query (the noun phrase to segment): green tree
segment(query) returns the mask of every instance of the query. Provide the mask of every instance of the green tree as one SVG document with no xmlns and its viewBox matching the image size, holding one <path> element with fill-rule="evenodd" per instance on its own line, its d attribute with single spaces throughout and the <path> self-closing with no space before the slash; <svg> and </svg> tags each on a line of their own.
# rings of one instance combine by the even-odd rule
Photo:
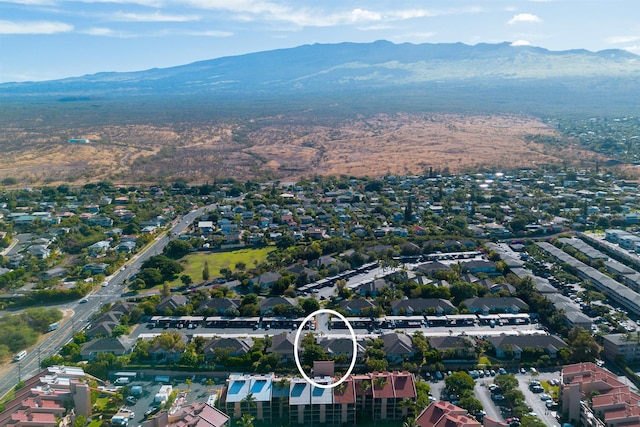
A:
<svg viewBox="0 0 640 427">
<path fill-rule="evenodd" d="M 494 380 L 494 383 L 500 387 L 504 392 L 517 388 L 519 383 L 517 378 L 512 374 L 507 374 L 503 375 L 497 375 Z"/>
<path fill-rule="evenodd" d="M 570 344 L 570 359 L 573 363 L 590 361 L 591 362 L 595 361 L 595 359 L 599 357 L 600 347 L 595 340 L 595 338 L 587 331 L 583 328 L 579 327 L 574 327 L 569 333 L 568 340 Z"/>
<path fill-rule="evenodd" d="M 525 415 L 525 416 L 521 418 L 521 422 L 520 426 L 523 427 L 545 427 L 545 424 L 538 418 L 534 416 L 529 415 Z"/>
<path fill-rule="evenodd" d="M 179 240 L 173 240 L 168 243 L 163 252 L 169 257 L 174 259 L 178 259 L 183 257 L 191 251 L 192 247 L 190 243 L 186 241 L 177 239 Z"/>
<path fill-rule="evenodd" d="M 471 376 L 467 373 L 462 371 L 458 371 L 450 375 L 445 378 L 445 384 L 447 388 L 451 393 L 456 394 L 461 394 L 465 390 L 473 390 L 475 386 L 475 382 Z"/>
<path fill-rule="evenodd" d="M 208 281 L 210 278 L 210 274 L 208 262 L 205 261 L 204 264 L 202 273 L 202 277 L 203 281 Z"/>
<path fill-rule="evenodd" d="M 236 425 L 239 427 L 254 427 L 253 421 L 255 420 L 255 417 L 249 414 L 244 413 L 241 418 L 236 421 Z"/>
<path fill-rule="evenodd" d="M 86 417 L 82 415 L 78 415 L 76 418 L 75 423 L 74 422 L 75 427 L 83 427 L 87 425 L 87 421 Z"/>
<path fill-rule="evenodd" d="M 314 298 L 305 298 L 300 301 L 300 305 L 304 311 L 304 315 L 308 315 L 316 311 L 320 308 L 320 305 L 318 301 Z"/>
<path fill-rule="evenodd" d="M 180 279 L 183 284 L 183 285 L 187 286 L 193 283 L 193 279 L 189 275 L 185 274 L 181 276 Z"/>
<path fill-rule="evenodd" d="M 459 400 L 458 406 L 467 410 L 471 414 L 475 414 L 479 412 L 479 411 L 483 409 L 482 403 L 476 398 L 471 396 L 463 397 Z"/>
</svg>

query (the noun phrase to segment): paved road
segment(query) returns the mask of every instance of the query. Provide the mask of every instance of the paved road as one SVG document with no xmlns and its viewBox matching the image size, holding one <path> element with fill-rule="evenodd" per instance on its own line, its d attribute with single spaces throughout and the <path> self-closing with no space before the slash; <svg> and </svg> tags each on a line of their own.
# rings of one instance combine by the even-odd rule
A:
<svg viewBox="0 0 640 427">
<path fill-rule="evenodd" d="M 112 303 L 120 300 L 124 288 L 125 280 L 139 271 L 140 267 L 145 260 L 154 255 L 160 254 L 172 237 L 181 234 L 192 222 L 206 211 L 215 208 L 214 204 L 190 212 L 174 224 L 170 231 L 159 237 L 149 246 L 145 252 L 134 256 L 128 266 L 105 279 L 109 285 L 105 287 L 100 287 L 86 297 L 87 303 L 75 302 L 54 306 L 61 309 L 69 309 L 73 311 L 71 320 L 61 324 L 57 331 L 49 332 L 47 337 L 36 347 L 28 350 L 27 356 L 19 362 L 14 362 L 0 382 L 0 396 L 3 396 L 22 379 L 35 375 L 39 370 L 39 364 L 41 360 L 57 353 L 63 345 L 71 340 L 74 332 L 86 326 L 91 316 L 98 311 L 103 303 Z M 20 240 L 22 235 L 17 235 Z"/>
<path fill-rule="evenodd" d="M 476 397 L 482 404 L 483 408 L 486 413 L 486 416 L 498 421 L 505 422 L 500 411 L 491 398 L 491 394 L 489 390 L 486 386 L 492 382 L 492 378 L 488 379 L 476 379 L 476 384 L 474 388 L 474 393 Z"/>
<path fill-rule="evenodd" d="M 553 372 L 541 372 L 537 377 L 533 377 L 529 374 L 517 374 L 516 377 L 519 381 L 519 388 L 524 394 L 526 402 L 537 415 L 540 420 L 547 426 L 551 427 L 559 425 L 559 423 L 555 417 L 556 412 L 554 411 L 547 410 L 544 402 L 540 400 L 540 394 L 537 394 L 530 391 L 528 387 L 530 380 L 534 379 L 538 381 L 549 380 L 555 378 L 560 379 L 560 371 L 555 371 Z"/>
</svg>

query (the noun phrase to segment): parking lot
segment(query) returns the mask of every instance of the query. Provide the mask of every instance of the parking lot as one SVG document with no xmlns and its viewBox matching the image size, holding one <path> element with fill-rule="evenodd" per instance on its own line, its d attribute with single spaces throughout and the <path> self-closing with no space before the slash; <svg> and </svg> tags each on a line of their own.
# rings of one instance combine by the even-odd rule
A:
<svg viewBox="0 0 640 427">
<path fill-rule="evenodd" d="M 138 395 L 134 395 L 130 393 L 125 397 L 124 411 L 130 411 L 134 414 L 129 421 L 129 426 L 138 426 L 146 419 L 149 412 L 156 413 L 153 409 L 159 407 L 160 403 L 153 400 L 163 385 L 168 383 L 156 382 L 154 378 L 146 380 L 135 380 L 127 384 L 127 390 L 131 391 L 134 386 L 142 386 L 142 393 Z M 202 377 L 195 377 L 190 385 L 186 384 L 185 377 L 179 380 L 173 379 L 170 383 L 174 391 L 178 389 L 178 393 L 184 392 L 184 399 L 181 406 L 186 406 L 196 401 L 206 401 L 209 396 L 222 388 L 222 385 L 206 386 L 206 378 Z M 134 396 L 134 399 L 126 399 L 130 396 Z"/>
<path fill-rule="evenodd" d="M 534 393 L 529 387 L 530 381 L 534 380 L 542 382 L 560 378 L 560 371 L 538 372 L 534 375 L 530 369 L 525 369 L 525 373 L 510 371 L 508 373 L 514 374 L 519 383 L 518 388 L 523 392 L 527 405 L 532 408 L 532 412 L 546 425 L 551 427 L 560 425 L 556 418 L 556 411 L 547 409 L 545 401 L 541 399 L 542 393 Z M 474 388 L 474 395 L 480 401 L 487 416 L 495 420 L 505 422 L 511 415 L 503 410 L 494 400 L 490 391 L 490 386 L 493 382 L 494 376 L 485 376 L 482 378 L 475 378 L 476 384 Z M 450 400 L 444 389 L 445 381 L 433 378 L 430 384 L 432 393 L 434 397 L 444 400 Z"/>
</svg>

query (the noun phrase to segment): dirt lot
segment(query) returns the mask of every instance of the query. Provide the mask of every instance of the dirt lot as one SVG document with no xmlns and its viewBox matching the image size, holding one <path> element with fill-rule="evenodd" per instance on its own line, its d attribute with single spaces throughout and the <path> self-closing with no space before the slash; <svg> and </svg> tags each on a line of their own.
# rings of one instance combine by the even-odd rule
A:
<svg viewBox="0 0 640 427">
<path fill-rule="evenodd" d="M 567 144 L 560 149 L 527 141 L 527 136 L 540 135 L 561 137 L 551 128 L 534 118 L 510 115 L 470 116 L 447 114 L 384 114 L 355 118 L 314 118 L 301 115 L 281 115 L 234 122 L 140 124 L 112 125 L 71 129 L 52 128 L 42 124 L 27 129 L 15 124 L 0 129 L 0 146 L 4 147 L 4 161 L 0 168 L 0 179 L 17 178 L 20 185 L 67 182 L 79 183 L 107 179 L 120 183 L 148 182 L 183 177 L 191 181 L 203 182 L 225 177 L 264 179 L 291 179 L 303 176 L 344 174 L 363 176 L 379 176 L 387 174 L 416 174 L 447 169 L 454 172 L 492 168 L 534 167 L 539 164 L 592 160 L 595 155 Z M 89 144 L 69 144 L 70 137 L 91 139 Z"/>
</svg>

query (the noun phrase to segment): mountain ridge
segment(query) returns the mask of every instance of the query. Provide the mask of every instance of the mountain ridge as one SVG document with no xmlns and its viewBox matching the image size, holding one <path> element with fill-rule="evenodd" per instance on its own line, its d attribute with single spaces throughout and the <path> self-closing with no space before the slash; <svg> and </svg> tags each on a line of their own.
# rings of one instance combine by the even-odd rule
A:
<svg viewBox="0 0 640 427">
<path fill-rule="evenodd" d="M 486 79 L 517 80 L 568 78 L 640 78 L 640 57 L 624 50 L 609 49 L 595 52 L 582 49 L 555 51 L 533 46 L 514 46 L 509 42 L 469 45 L 462 43 L 395 44 L 385 40 L 369 43 L 308 44 L 292 48 L 279 49 L 198 61 L 188 64 L 129 72 L 104 72 L 41 82 L 0 83 L 0 96 L 62 95 L 129 94 L 178 94 L 211 93 L 216 94 L 326 91 L 425 84 L 429 83 L 482 80 Z"/>
</svg>

